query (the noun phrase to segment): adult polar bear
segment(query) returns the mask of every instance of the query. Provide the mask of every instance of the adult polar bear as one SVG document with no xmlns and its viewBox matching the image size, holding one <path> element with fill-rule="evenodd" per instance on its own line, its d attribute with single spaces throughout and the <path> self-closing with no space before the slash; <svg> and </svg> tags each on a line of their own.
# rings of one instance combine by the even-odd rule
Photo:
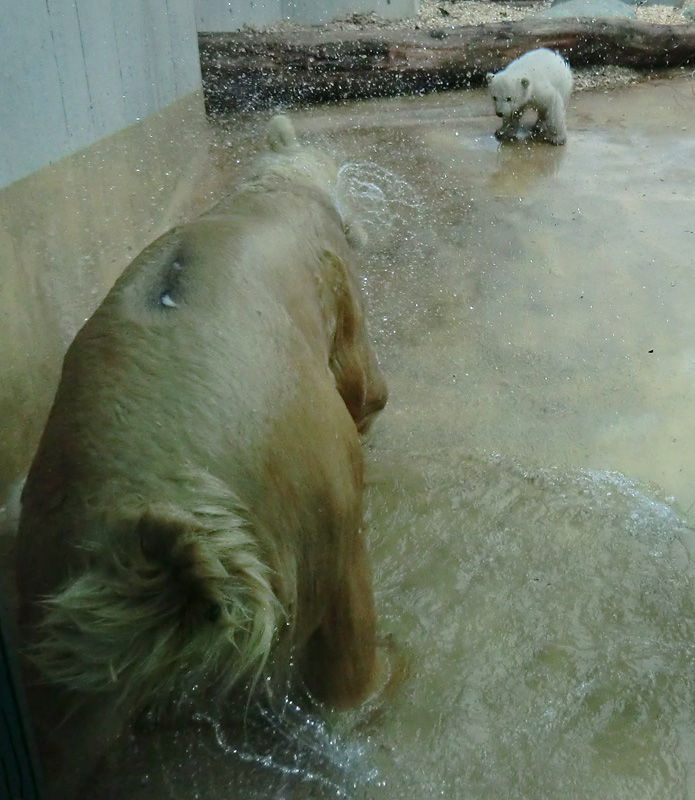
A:
<svg viewBox="0 0 695 800">
<path fill-rule="evenodd" d="M 567 137 L 565 117 L 566 105 L 572 90 L 573 82 L 571 69 L 562 57 L 555 52 L 545 48 L 541 48 L 529 52 L 514 60 L 503 70 L 497 73 L 488 73 L 487 80 L 497 116 L 502 118 L 504 124 L 495 132 L 498 139 L 514 139 L 519 132 L 523 114 L 528 109 L 536 110 L 538 118 L 532 132 L 555 145 L 564 145 Z"/>
<path fill-rule="evenodd" d="M 74 340 L 65 357 L 61 382 L 24 490 L 18 536 L 18 577 L 23 641 L 32 654 L 27 670 L 31 703 L 54 797 L 80 797 L 79 785 L 130 719 L 143 710 L 207 688 L 223 699 L 234 687 L 275 686 L 283 695 L 290 680 L 302 680 L 319 699 L 337 708 L 358 704 L 372 689 L 376 675 L 374 610 L 370 570 L 361 533 L 363 464 L 359 435 L 386 401 L 386 388 L 367 335 L 355 269 L 354 234 L 338 212 L 331 191 L 337 172 L 327 157 L 298 145 L 290 121 L 281 116 L 270 122 L 269 143 L 274 152 L 262 159 L 257 174 L 240 191 L 194 222 L 169 231 L 136 258 Z"/>
</svg>

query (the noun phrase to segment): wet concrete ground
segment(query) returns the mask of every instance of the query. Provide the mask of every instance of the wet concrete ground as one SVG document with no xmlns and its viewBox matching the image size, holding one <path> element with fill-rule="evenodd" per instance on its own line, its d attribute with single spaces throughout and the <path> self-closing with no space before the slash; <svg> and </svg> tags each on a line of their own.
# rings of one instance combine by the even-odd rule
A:
<svg viewBox="0 0 695 800">
<path fill-rule="evenodd" d="M 364 275 L 371 326 L 392 395 L 367 444 L 370 480 L 366 524 L 373 552 L 383 633 L 393 634 L 411 666 L 401 692 L 366 725 L 364 713 L 339 719 L 340 741 L 311 727 L 310 718 L 297 728 L 304 755 L 298 760 L 277 744 L 273 763 L 258 758 L 250 767 L 219 744 L 210 725 L 139 738 L 118 773 L 94 791 L 101 798 L 355 797 L 423 800 L 438 796 L 461 798 L 689 798 L 695 789 L 695 598 L 693 594 L 691 512 L 695 504 L 695 430 L 690 409 L 695 393 L 695 247 L 695 89 L 691 78 L 653 82 L 605 94 L 583 93 L 571 99 L 566 147 L 519 143 L 500 147 L 492 135 L 497 122 L 483 91 L 306 110 L 293 115 L 300 133 L 348 161 L 339 187 L 371 234 Z M 236 120 L 222 126 L 230 158 L 249 160 L 259 120 Z"/>
</svg>

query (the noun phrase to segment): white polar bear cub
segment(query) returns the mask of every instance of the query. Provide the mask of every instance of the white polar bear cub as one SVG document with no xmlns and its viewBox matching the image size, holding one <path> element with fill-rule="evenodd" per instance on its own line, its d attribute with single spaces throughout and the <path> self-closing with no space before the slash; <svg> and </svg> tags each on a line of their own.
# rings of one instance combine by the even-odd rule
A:
<svg viewBox="0 0 695 800">
<path fill-rule="evenodd" d="M 573 87 L 573 79 L 570 67 L 560 55 L 546 48 L 539 48 L 531 51 L 514 60 L 503 70 L 497 73 L 488 73 L 487 80 L 497 116 L 503 118 L 503 125 L 494 133 L 498 139 L 515 139 L 519 131 L 524 111 L 529 108 L 537 110 L 538 118 L 532 133 L 556 145 L 563 145 L 566 141 L 565 108 Z"/>
</svg>

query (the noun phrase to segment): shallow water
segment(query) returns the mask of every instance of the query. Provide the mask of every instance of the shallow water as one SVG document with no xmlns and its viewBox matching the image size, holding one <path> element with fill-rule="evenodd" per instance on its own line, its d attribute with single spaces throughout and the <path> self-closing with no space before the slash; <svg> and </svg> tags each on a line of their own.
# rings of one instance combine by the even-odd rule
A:
<svg viewBox="0 0 695 800">
<path fill-rule="evenodd" d="M 379 535 L 374 546 L 382 625 L 394 634 L 412 660 L 412 675 L 370 736 L 383 787 L 371 787 L 364 797 L 425 798 L 440 796 L 463 798 L 683 798 L 692 797 L 692 734 L 695 729 L 695 603 L 692 574 L 693 534 L 668 505 L 618 473 L 556 470 L 530 471 L 501 457 L 480 458 L 430 452 L 409 454 L 410 466 L 385 493 L 381 483 L 370 491 L 369 524 Z"/>
<path fill-rule="evenodd" d="M 337 718 L 334 728 L 298 711 L 274 725 L 281 734 L 272 745 L 231 745 L 212 717 L 202 727 L 144 737 L 135 743 L 127 781 L 114 796 L 172 798 L 335 797 L 417 800 L 433 798 L 670 798 L 695 797 L 695 598 L 693 594 L 695 434 L 689 413 L 695 391 L 694 300 L 695 95 L 689 78 L 572 97 L 567 147 L 520 143 L 500 147 L 491 135 L 497 122 L 482 91 L 305 110 L 293 115 L 304 138 L 331 148 L 345 163 L 338 190 L 370 235 L 364 278 L 371 327 L 392 395 L 369 440 L 366 525 L 374 558 L 381 630 L 392 636 L 409 664 L 409 677 L 384 706 Z M 251 155 L 258 119 L 224 123 L 230 158 Z"/>
</svg>

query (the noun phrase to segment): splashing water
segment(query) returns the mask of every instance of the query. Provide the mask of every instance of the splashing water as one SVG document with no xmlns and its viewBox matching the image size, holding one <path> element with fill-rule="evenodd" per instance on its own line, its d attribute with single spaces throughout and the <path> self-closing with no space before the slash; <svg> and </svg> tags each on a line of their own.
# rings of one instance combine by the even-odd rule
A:
<svg viewBox="0 0 695 800">
<path fill-rule="evenodd" d="M 370 244 L 377 235 L 380 240 L 390 237 L 399 227 L 412 225 L 413 216 L 419 217 L 424 207 L 422 199 L 409 183 L 391 171 L 373 162 L 349 162 L 340 167 L 338 172 L 337 191 L 342 213 L 346 206 L 356 217 L 359 222 L 369 228 Z"/>
<path fill-rule="evenodd" d="M 189 800 L 193 798 L 223 800 L 338 800 L 349 798 L 379 781 L 369 744 L 353 736 L 340 736 L 324 711 L 306 696 L 298 703 L 284 697 L 267 704 L 253 704 L 244 711 L 233 703 L 228 708 L 218 703 L 182 703 L 189 709 L 176 715 L 173 727 L 162 720 L 133 729 L 127 746 L 112 769 L 104 770 L 90 795 L 105 800 Z"/>
<path fill-rule="evenodd" d="M 415 231 L 421 231 L 430 212 L 421 197 L 411 184 L 390 170 L 372 161 L 347 162 L 339 169 L 336 190 L 338 207 L 343 216 L 358 223 L 367 235 L 368 246 L 361 254 L 367 273 L 362 278 L 363 293 L 367 298 L 375 289 L 379 292 L 391 290 L 391 311 L 382 313 L 374 332 L 381 344 L 387 343 L 401 326 L 401 321 L 418 313 L 417 296 L 407 288 L 420 264 L 426 261 L 423 239 Z M 401 248 L 408 248 L 408 259 L 398 257 Z"/>
<path fill-rule="evenodd" d="M 257 766 L 282 776 L 294 779 L 304 785 L 314 784 L 324 790 L 323 796 L 350 798 L 352 789 L 370 784 L 377 779 L 376 770 L 368 766 L 365 745 L 356 741 L 342 741 L 326 721 L 310 713 L 286 697 L 279 713 L 265 708 L 260 709 L 260 721 L 255 724 L 265 726 L 263 731 L 246 728 L 246 741 L 243 745 L 232 743 L 220 720 L 207 713 L 196 713 L 196 720 L 207 724 L 212 728 L 216 742 L 222 752 L 243 762 Z M 252 741 L 259 744 L 272 732 L 273 743 L 264 753 L 247 742 Z"/>
</svg>

